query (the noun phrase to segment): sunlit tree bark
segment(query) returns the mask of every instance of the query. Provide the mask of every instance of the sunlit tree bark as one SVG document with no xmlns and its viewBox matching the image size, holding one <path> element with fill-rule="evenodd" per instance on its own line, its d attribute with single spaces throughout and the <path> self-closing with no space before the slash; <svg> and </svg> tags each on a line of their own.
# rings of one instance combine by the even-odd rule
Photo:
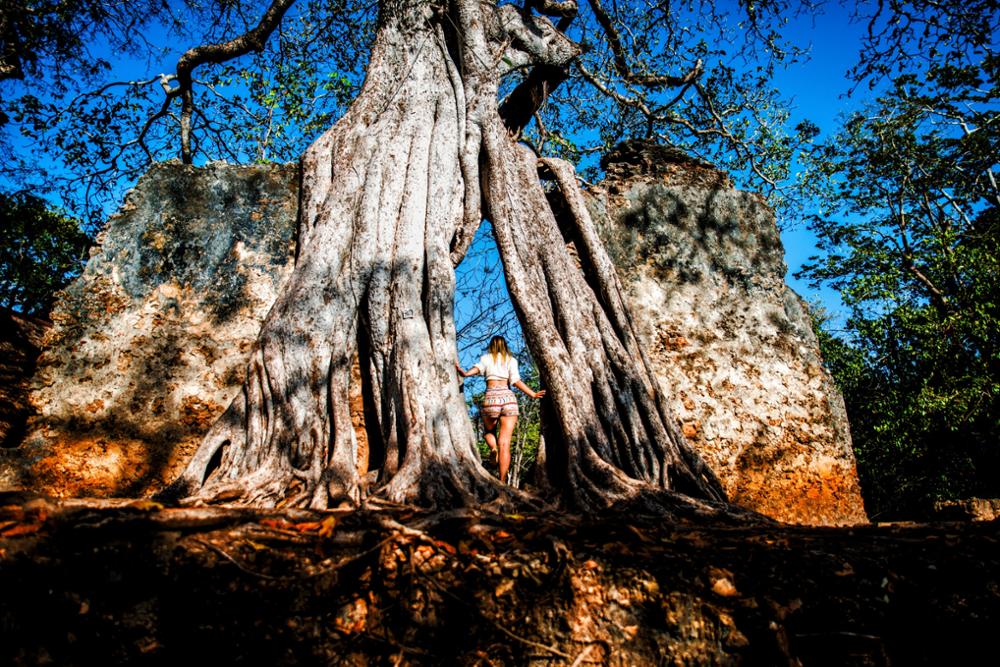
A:
<svg viewBox="0 0 1000 667">
<path fill-rule="evenodd" d="M 298 257 L 292 279 L 267 318 L 249 361 L 244 389 L 205 438 L 187 469 L 165 494 L 197 500 L 237 500 L 253 504 L 323 507 L 360 501 L 368 481 L 356 470 L 357 444 L 349 408 L 351 361 L 360 359 L 367 434 L 378 478 L 368 492 L 386 500 L 438 506 L 528 500 L 498 483 L 481 467 L 455 371 L 454 272 L 483 216 L 492 221 L 515 309 L 551 400 L 546 477 L 567 504 L 587 511 L 638 500 L 666 507 L 676 490 L 699 498 L 724 499 L 720 484 L 682 438 L 636 340 L 613 268 L 593 229 L 570 165 L 554 160 L 541 161 L 514 138 L 559 77 L 527 78 L 537 92 L 520 96 L 529 109 L 498 109 L 498 82 L 509 67 L 566 68 L 581 51 L 543 15 L 476 1 L 385 0 L 363 90 L 346 115 L 304 153 Z M 560 227 L 540 182 L 539 168 L 556 181 L 569 214 Z M 575 244 L 581 262 L 572 259 L 566 243 Z M 571 16 L 564 2 L 550 12 Z"/>
</svg>

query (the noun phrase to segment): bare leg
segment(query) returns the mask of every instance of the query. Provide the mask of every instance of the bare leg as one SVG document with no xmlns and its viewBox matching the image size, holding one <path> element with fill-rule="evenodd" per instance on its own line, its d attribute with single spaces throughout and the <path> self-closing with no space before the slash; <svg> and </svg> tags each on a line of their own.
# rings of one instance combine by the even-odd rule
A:
<svg viewBox="0 0 1000 667">
<path fill-rule="evenodd" d="M 498 456 L 498 448 L 497 437 L 494 431 L 497 424 L 497 418 L 482 414 L 484 429 L 484 437 L 493 457 Z"/>
<path fill-rule="evenodd" d="M 507 474 L 509 469 L 511 457 L 510 446 L 512 436 L 517 420 L 517 416 L 501 416 L 499 432 L 497 437 L 499 448 L 499 477 L 500 481 L 506 483 Z"/>
</svg>

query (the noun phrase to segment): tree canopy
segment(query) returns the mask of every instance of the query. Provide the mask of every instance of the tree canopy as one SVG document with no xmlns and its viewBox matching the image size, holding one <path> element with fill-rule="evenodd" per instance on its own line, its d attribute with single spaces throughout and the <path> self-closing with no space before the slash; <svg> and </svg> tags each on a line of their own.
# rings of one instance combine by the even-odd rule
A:
<svg viewBox="0 0 1000 667">
<path fill-rule="evenodd" d="M 78 220 L 50 209 L 44 201 L 30 195 L 0 195 L 0 305 L 33 315 L 45 315 L 50 307 L 54 293 L 80 273 L 91 239 L 81 228 Z"/>
<path fill-rule="evenodd" d="M 342 115 L 362 85 L 377 16 L 375 3 L 274 0 L 145 2 L 127 7 L 101 2 L 66 3 L 53 0 L 32 0 L 2 11 L 6 80 L 0 83 L 0 109 L 4 114 L 5 177 L 17 186 L 57 190 L 65 202 L 97 218 L 152 161 L 177 157 L 196 162 L 212 159 L 286 161 L 297 159 L 317 134 Z M 808 4 L 777 0 L 721 8 L 707 0 L 689 0 L 683 3 L 629 2 L 606 7 L 598 0 L 582 3 L 528 2 L 523 11 L 546 7 L 583 51 L 559 76 L 529 67 L 527 62 L 505 62 L 501 97 L 544 91 L 545 103 L 521 122 L 525 140 L 546 153 L 577 160 L 628 137 L 650 137 L 681 146 L 770 189 L 787 175 L 795 143 L 786 133 L 787 105 L 769 82 L 776 67 L 802 56 L 781 31 L 790 16 L 809 9 Z M 43 171 L 37 167 L 40 154 L 53 166 Z M 508 112 L 519 106 L 516 97 L 506 99 Z M 532 71 L 534 85 L 521 86 Z"/>
</svg>

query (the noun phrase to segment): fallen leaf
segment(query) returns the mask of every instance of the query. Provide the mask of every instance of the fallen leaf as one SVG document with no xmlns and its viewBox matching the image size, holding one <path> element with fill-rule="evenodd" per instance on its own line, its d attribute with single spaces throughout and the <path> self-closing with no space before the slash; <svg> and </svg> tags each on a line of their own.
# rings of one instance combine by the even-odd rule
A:
<svg viewBox="0 0 1000 667">
<path fill-rule="evenodd" d="M 725 597 L 732 597 L 739 594 L 738 590 L 730 579 L 726 577 L 720 577 L 713 580 L 712 591 L 718 595 Z"/>
<path fill-rule="evenodd" d="M 322 521 L 322 524 L 319 530 L 319 536 L 323 538 L 328 538 L 332 536 L 336 525 L 336 518 L 333 516 L 329 516 Z"/>
<path fill-rule="evenodd" d="M 29 524 L 19 524 L 3 531 L 0 536 L 5 537 L 12 537 L 30 534 L 37 532 L 42 527 L 42 523 L 33 523 Z"/>
<path fill-rule="evenodd" d="M 140 499 L 130 504 L 130 507 L 143 511 L 149 512 L 163 510 L 164 506 L 161 503 L 147 499 Z"/>
<path fill-rule="evenodd" d="M 259 521 L 260 525 L 271 528 L 287 530 L 294 527 L 288 521 L 281 519 L 264 518 Z"/>
<path fill-rule="evenodd" d="M 301 532 L 306 532 L 317 531 L 321 528 L 322 524 L 319 522 L 303 522 L 295 524 L 295 529 Z"/>
<path fill-rule="evenodd" d="M 435 540 L 434 543 L 437 547 L 443 550 L 447 553 L 454 556 L 457 552 L 456 548 L 452 545 L 446 542 L 438 540 Z"/>
<path fill-rule="evenodd" d="M 513 579 L 504 579 L 495 589 L 495 596 L 500 597 L 511 590 L 515 583 Z"/>
<path fill-rule="evenodd" d="M 150 639 L 139 646 L 140 653 L 148 653 L 160 647 L 156 640 Z"/>
<path fill-rule="evenodd" d="M 342 606 L 336 613 L 334 620 L 334 624 L 337 630 L 346 634 L 352 634 L 364 631 L 367 625 L 368 607 L 366 600 L 362 598 L 357 598 L 353 601 Z"/>
</svg>

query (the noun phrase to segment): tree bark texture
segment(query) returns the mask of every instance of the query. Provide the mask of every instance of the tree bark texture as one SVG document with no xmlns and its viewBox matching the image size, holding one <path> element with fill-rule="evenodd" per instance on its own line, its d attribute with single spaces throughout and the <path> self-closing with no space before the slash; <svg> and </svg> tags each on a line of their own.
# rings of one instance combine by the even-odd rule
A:
<svg viewBox="0 0 1000 667">
<path fill-rule="evenodd" d="M 553 406 L 545 473 L 571 505 L 590 510 L 649 496 L 671 497 L 670 488 L 704 499 L 723 499 L 722 488 L 679 433 L 631 327 L 614 270 L 595 233 L 570 165 L 545 160 L 568 206 L 568 222 L 561 230 L 540 182 L 538 158 L 514 140 L 497 109 L 500 76 L 512 66 L 567 67 L 580 50 L 545 18 L 473 1 L 382 0 L 379 28 L 363 90 L 346 115 L 308 149 L 302 160 L 299 246 L 293 275 L 265 321 L 249 361 L 243 391 L 210 430 L 184 473 L 164 494 L 194 501 L 233 500 L 254 505 L 327 507 L 359 502 L 367 490 L 388 501 L 440 506 L 514 500 L 518 496 L 489 475 L 478 460 L 473 432 L 454 370 L 456 351 L 453 317 L 454 271 L 484 214 L 492 220 L 514 303 Z M 374 486 L 357 470 L 357 437 L 350 418 L 351 365 L 358 357 Z M 583 261 L 578 266 L 565 247 L 574 242 Z"/>
</svg>

